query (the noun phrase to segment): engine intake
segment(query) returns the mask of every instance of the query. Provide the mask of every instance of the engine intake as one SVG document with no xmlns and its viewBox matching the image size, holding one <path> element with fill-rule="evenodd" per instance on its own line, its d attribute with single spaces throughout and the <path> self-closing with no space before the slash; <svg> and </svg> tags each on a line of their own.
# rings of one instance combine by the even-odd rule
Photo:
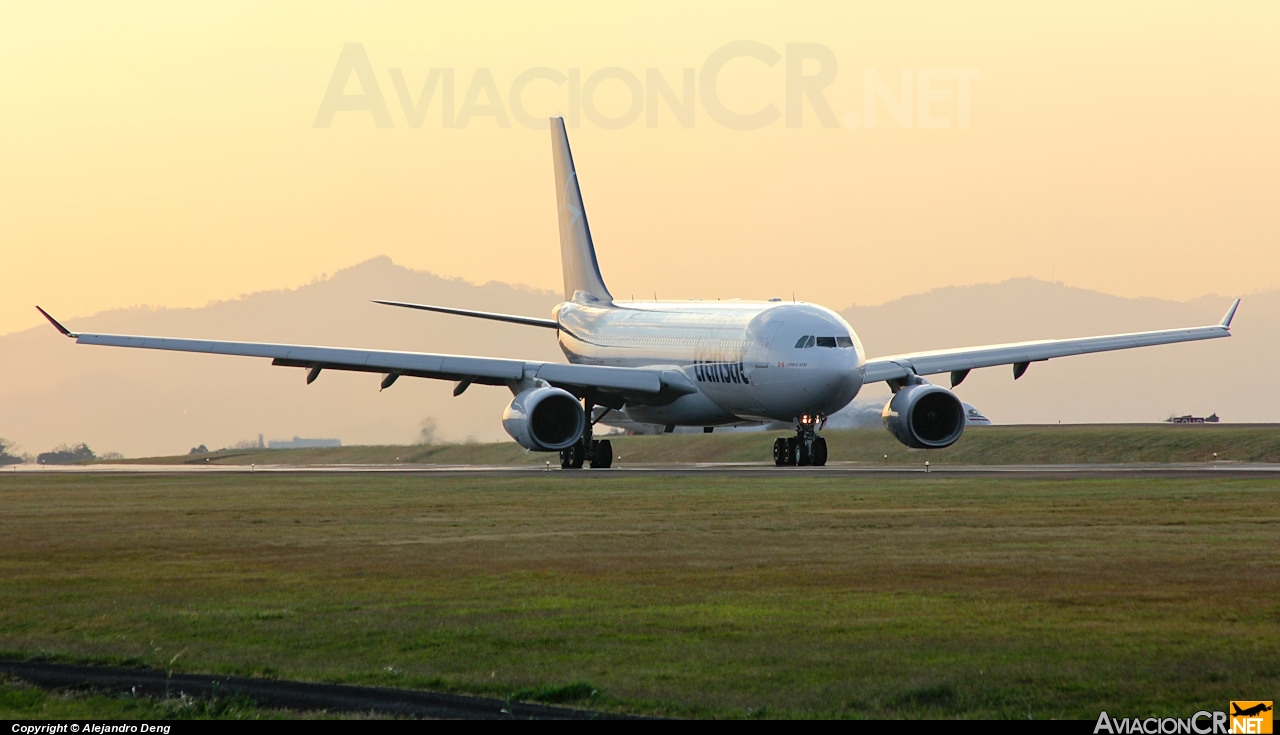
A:
<svg viewBox="0 0 1280 735">
<path fill-rule="evenodd" d="M 558 451 L 574 445 L 585 431 L 586 419 L 582 406 L 576 397 L 561 388 L 542 387 L 527 390 L 515 396 L 503 413 L 502 424 L 508 434 L 524 448 L 534 451 Z"/>
<path fill-rule="evenodd" d="M 884 407 L 882 417 L 885 427 L 904 445 L 914 448 L 944 448 L 956 442 L 960 437 L 966 424 L 965 411 L 962 403 L 954 393 L 942 387 L 926 383 L 902 387 Z"/>
</svg>

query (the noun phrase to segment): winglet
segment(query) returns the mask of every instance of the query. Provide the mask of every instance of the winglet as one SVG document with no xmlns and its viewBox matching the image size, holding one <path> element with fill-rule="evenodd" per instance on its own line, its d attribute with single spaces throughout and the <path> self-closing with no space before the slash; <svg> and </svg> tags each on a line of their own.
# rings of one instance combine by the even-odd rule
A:
<svg viewBox="0 0 1280 735">
<path fill-rule="evenodd" d="M 34 307 L 63 335 L 72 338 L 77 338 L 79 335 L 70 331 L 39 306 Z"/>
<path fill-rule="evenodd" d="M 1238 297 L 1233 303 L 1221 321 L 1220 326 L 1229 329 L 1233 318 L 1241 301 Z"/>
</svg>

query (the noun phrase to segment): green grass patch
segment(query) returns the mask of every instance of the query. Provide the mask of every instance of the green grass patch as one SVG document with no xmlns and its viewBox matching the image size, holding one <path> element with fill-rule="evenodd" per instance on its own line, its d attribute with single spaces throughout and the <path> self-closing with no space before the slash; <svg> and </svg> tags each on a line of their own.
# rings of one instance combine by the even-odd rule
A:
<svg viewBox="0 0 1280 735">
<path fill-rule="evenodd" d="M 561 685 L 546 685 L 521 689 L 511 693 L 510 698 L 519 701 L 530 701 L 554 704 L 579 703 L 589 701 L 600 695 L 599 690 L 589 683 L 582 680 Z"/>
<path fill-rule="evenodd" d="M 130 695 L 114 695 L 95 692 L 49 691 L 14 681 L 0 681 L 0 719 L 51 720 L 85 719 L 208 720 L 284 719 L 313 718 L 321 715 L 315 713 L 263 708 L 244 696 L 199 698 L 182 695 L 160 698 Z"/>
<path fill-rule="evenodd" d="M 634 476 L 559 472 L 509 477 L 291 474 L 142 476 L 20 473 L 0 476 L 0 648 L 14 656 L 90 662 L 131 662 L 162 669 L 430 689 L 585 705 L 625 712 L 701 717 L 1096 717 L 1101 709 L 1130 716 L 1186 716 L 1280 684 L 1280 481 L 1272 479 L 1003 479 L 924 475 L 860 478 L 786 475 L 755 478 Z"/>
</svg>

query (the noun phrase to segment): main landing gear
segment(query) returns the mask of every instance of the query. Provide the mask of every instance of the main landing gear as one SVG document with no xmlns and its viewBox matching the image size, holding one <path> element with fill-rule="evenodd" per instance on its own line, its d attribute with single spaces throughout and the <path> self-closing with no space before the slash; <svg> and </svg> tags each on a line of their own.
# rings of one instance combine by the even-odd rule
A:
<svg viewBox="0 0 1280 735">
<path fill-rule="evenodd" d="M 776 438 L 773 449 L 773 455 L 776 466 L 825 466 L 827 459 L 827 447 L 825 439 L 817 435 L 817 430 L 825 421 L 825 417 L 804 415 L 797 420 L 796 437 Z"/>
<path fill-rule="evenodd" d="M 592 420 L 594 405 L 588 401 L 585 405 L 587 421 L 583 434 L 575 444 L 559 452 L 561 469 L 581 469 L 586 463 L 593 469 L 606 469 L 611 466 L 613 457 L 611 440 L 592 440 L 592 427 L 604 414 Z"/>
<path fill-rule="evenodd" d="M 562 469 L 581 469 L 586 463 L 593 469 L 609 468 L 612 463 L 613 454 L 610 440 L 595 440 L 587 439 L 584 433 L 584 437 L 571 447 L 560 451 L 560 465 Z"/>
</svg>

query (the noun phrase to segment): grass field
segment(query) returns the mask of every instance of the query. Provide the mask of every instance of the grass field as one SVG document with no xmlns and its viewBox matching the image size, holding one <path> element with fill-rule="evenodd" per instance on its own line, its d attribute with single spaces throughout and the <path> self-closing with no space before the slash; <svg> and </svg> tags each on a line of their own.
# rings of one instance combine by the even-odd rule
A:
<svg viewBox="0 0 1280 735">
<path fill-rule="evenodd" d="M 850 430 L 823 432 L 829 443 L 830 460 L 895 465 L 923 463 L 927 459 L 934 464 L 990 464 L 1244 461 L 1248 462 L 1280 462 L 1280 425 L 1146 425 L 997 426 L 968 428 L 958 443 L 944 450 L 908 450 L 884 430 Z M 286 450 L 229 450 L 209 454 L 130 460 L 141 463 L 286 464 L 290 465 L 415 463 L 488 465 L 541 464 L 556 460 L 555 454 L 526 452 L 512 441 L 492 444 L 371 446 Z M 619 464 L 685 462 L 770 462 L 773 439 L 789 432 L 610 437 Z"/>
<path fill-rule="evenodd" d="M 209 699 L 197 699 L 175 692 L 172 697 L 158 698 L 131 695 L 115 696 L 98 692 L 68 691 L 49 691 L 17 681 L 6 681 L 0 677 L 0 717 L 18 719 L 135 719 L 139 720 L 210 719 L 318 719 L 332 716 L 321 713 L 262 708 L 243 697 L 225 697 Z"/>
<path fill-rule="evenodd" d="M 0 475 L 0 656 L 139 664 L 159 668 L 436 689 L 557 701 L 638 713 L 701 717 L 903 717 L 1096 718 L 1102 708 L 1117 716 L 1187 716 L 1199 709 L 1224 709 L 1230 699 L 1272 697 L 1280 678 L 1280 482 L 1267 479 L 1094 480 L 953 479 L 930 476 L 859 480 L 790 476 L 765 479 L 665 478 L 660 481 L 584 473 L 539 473 L 517 478 L 255 474 L 219 476 Z"/>
</svg>

